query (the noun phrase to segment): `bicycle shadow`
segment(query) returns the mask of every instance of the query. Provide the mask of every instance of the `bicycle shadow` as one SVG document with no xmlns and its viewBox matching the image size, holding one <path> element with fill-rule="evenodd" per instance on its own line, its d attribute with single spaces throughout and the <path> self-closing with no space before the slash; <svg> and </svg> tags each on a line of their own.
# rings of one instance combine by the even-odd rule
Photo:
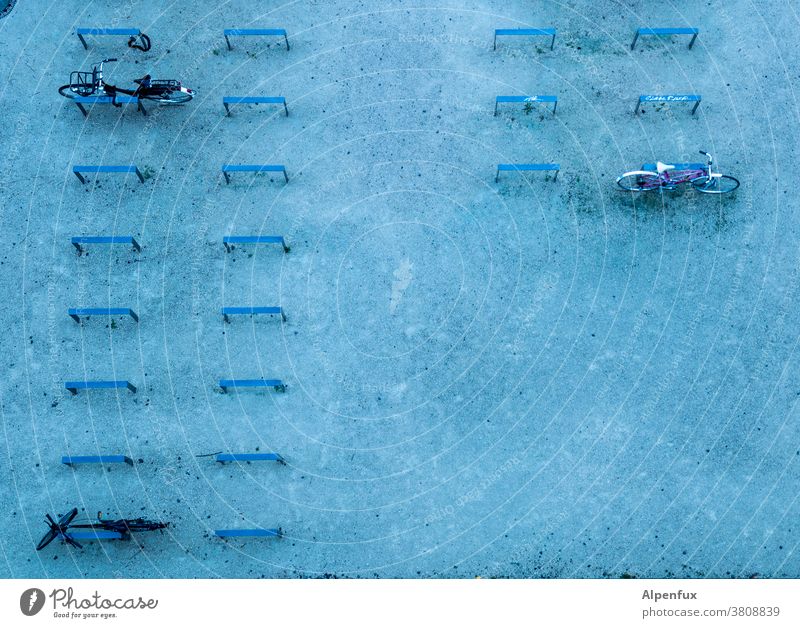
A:
<svg viewBox="0 0 800 628">
<path fill-rule="evenodd" d="M 738 197 L 738 190 L 726 195 L 710 195 L 698 193 L 690 188 L 684 187 L 671 190 L 660 190 L 646 193 L 626 192 L 618 192 L 612 202 L 613 206 L 634 212 L 637 222 L 644 224 L 651 222 L 667 223 L 675 227 L 695 230 L 699 229 L 715 233 L 732 228 L 737 221 L 737 208 L 740 204 Z"/>
</svg>

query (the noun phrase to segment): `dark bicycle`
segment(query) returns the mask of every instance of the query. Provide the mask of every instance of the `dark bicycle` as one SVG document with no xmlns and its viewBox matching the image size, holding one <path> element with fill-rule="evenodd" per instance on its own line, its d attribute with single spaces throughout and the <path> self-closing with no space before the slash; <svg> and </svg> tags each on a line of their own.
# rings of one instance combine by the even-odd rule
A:
<svg viewBox="0 0 800 628">
<path fill-rule="evenodd" d="M 98 512 L 98 522 L 82 523 L 72 523 L 78 514 L 78 509 L 74 508 L 56 521 L 49 514 L 45 515 L 49 530 L 37 545 L 37 551 L 41 550 L 57 538 L 60 538 L 69 545 L 81 549 L 82 545 L 73 538 L 72 530 L 87 530 L 93 533 L 102 532 L 111 532 L 120 535 L 109 537 L 121 540 L 130 540 L 130 532 L 151 531 L 168 528 L 169 523 L 148 521 L 142 518 L 130 519 L 104 520 Z"/>
<path fill-rule="evenodd" d="M 89 72 L 74 71 L 70 75 L 70 83 L 59 88 L 59 92 L 62 96 L 72 99 L 79 97 L 104 96 L 115 98 L 116 94 L 123 94 L 157 102 L 164 105 L 179 105 L 191 101 L 196 92 L 183 86 L 179 80 L 156 80 L 147 75 L 143 78 L 133 80 L 138 86 L 134 89 L 125 89 L 103 82 L 103 63 L 115 62 L 117 59 L 104 59 Z"/>
</svg>

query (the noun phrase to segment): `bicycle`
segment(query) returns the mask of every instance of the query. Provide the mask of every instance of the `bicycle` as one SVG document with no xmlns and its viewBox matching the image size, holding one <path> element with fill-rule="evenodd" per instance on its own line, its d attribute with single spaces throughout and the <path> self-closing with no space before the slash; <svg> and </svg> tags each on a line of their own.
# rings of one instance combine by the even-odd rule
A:
<svg viewBox="0 0 800 628">
<path fill-rule="evenodd" d="M 714 172 L 712 168 L 713 159 L 711 155 L 704 151 L 698 151 L 707 158 L 707 164 L 705 169 L 697 169 L 677 170 L 676 166 L 657 162 L 657 172 L 645 171 L 633 171 L 625 173 L 617 179 L 617 184 L 626 191 L 643 192 L 655 190 L 672 190 L 681 185 L 688 183 L 699 192 L 709 194 L 722 194 L 731 192 L 739 187 L 740 183 L 735 177 Z"/>
<path fill-rule="evenodd" d="M 130 540 L 130 532 L 151 531 L 167 528 L 170 524 L 166 523 L 149 521 L 142 518 L 130 519 L 102 520 L 102 513 L 98 513 L 98 521 L 94 523 L 72 523 L 78 513 L 78 509 L 74 508 L 56 521 L 49 514 L 45 515 L 49 530 L 37 545 L 37 551 L 41 550 L 57 538 L 60 538 L 69 545 L 82 550 L 82 545 L 75 540 L 70 534 L 70 530 L 77 529 L 84 529 L 94 531 L 104 531 L 115 532 L 121 535 L 120 540 Z"/>
<path fill-rule="evenodd" d="M 192 99 L 195 94 L 194 90 L 182 86 L 181 82 L 176 80 L 153 80 L 149 75 L 133 81 L 139 85 L 134 89 L 125 89 L 106 83 L 103 79 L 103 67 L 105 63 L 116 62 L 118 59 L 104 59 L 89 72 L 73 71 L 70 75 L 70 83 L 59 88 L 59 93 L 64 97 L 73 99 L 78 97 L 99 96 L 112 96 L 112 103 L 116 104 L 114 100 L 117 93 L 128 95 L 157 102 L 164 105 L 173 105 L 184 104 Z"/>
</svg>

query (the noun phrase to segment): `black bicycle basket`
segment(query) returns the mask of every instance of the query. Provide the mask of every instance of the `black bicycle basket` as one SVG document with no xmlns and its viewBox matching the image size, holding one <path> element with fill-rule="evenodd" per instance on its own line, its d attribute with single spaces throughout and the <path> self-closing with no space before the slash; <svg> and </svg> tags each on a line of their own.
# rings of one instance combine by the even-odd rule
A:
<svg viewBox="0 0 800 628">
<path fill-rule="evenodd" d="M 96 71 L 89 72 L 73 71 L 70 75 L 70 86 L 71 90 L 81 96 L 89 96 L 95 93 L 97 89 L 96 75 Z"/>
</svg>

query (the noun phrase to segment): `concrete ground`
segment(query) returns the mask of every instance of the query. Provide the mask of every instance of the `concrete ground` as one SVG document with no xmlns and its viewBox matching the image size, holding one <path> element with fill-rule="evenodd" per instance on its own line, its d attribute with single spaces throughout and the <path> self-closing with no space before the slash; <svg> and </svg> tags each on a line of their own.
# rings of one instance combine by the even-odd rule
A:
<svg viewBox="0 0 800 628">
<path fill-rule="evenodd" d="M 1 208 L 0 253 L 3 454 L 0 458 L 0 577 L 799 577 L 800 571 L 798 401 L 798 199 L 790 178 L 798 157 L 799 8 L 788 0 L 626 1 L 414 0 L 174 3 L 25 0 L 0 21 Z M 72 72 L 107 57 L 109 82 L 125 85 L 142 74 L 179 79 L 198 92 L 192 103 L 143 116 L 131 108 L 96 107 L 87 118 L 57 92 Z M 719 168 L 743 181 L 734 196 L 716 198 L 689 191 L 635 198 L 615 188 L 615 177 L 648 161 L 697 161 L 699 148 L 715 154 Z M 79 552 L 57 542 L 36 553 L 45 513 L 64 513 L 76 505 L 88 516 L 144 516 L 173 523 L 168 532 L 143 534 L 131 542 L 89 543 Z M 131 51 L 120 37 L 92 37 L 86 52 L 74 34 L 77 26 L 137 26 L 153 38 L 150 52 Z M 702 33 L 691 51 L 686 37 L 644 38 L 630 51 L 633 31 L 642 26 L 698 25 Z M 703 101 L 694 117 L 686 105 L 647 106 L 634 116 L 635 99 L 647 93 L 701 93 Z M 219 172 L 223 163 L 284 163 L 290 177 L 235 175 L 228 186 Z M 147 178 L 106 174 L 81 186 L 72 164 L 137 164 Z M 221 392 L 219 378 L 283 378 L 287 392 Z M 288 464 L 219 465 L 207 453 L 279 451 Z M 225 27 L 284 27 L 290 35 L 291 51 L 277 38 L 234 38 L 229 52 L 221 33 Z M 96 318 L 77 324 L 66 315 L 68 307 L 132 307 L 141 320 Z M 494 118 L 494 98 L 505 94 L 558 94 L 559 110 L 506 104 Z M 139 390 L 70 393 L 63 389 L 69 379 L 129 379 Z M 219 307 L 281 304 L 289 319 L 239 317 L 225 325 Z M 495 184 L 495 166 L 504 162 L 559 162 L 560 176 L 504 174 Z M 72 235 L 134 235 L 144 249 L 95 245 L 78 257 Z M 223 541 L 211 535 L 215 528 L 282 527 L 283 539 Z M 222 95 L 285 95 L 291 115 L 269 105 L 239 106 L 226 118 Z M 135 465 L 64 467 L 61 455 L 130 454 Z M 223 234 L 284 234 L 292 251 L 274 245 L 222 247 Z M 554 51 L 546 38 L 502 38 L 492 50 L 494 28 L 557 27 Z"/>
</svg>

